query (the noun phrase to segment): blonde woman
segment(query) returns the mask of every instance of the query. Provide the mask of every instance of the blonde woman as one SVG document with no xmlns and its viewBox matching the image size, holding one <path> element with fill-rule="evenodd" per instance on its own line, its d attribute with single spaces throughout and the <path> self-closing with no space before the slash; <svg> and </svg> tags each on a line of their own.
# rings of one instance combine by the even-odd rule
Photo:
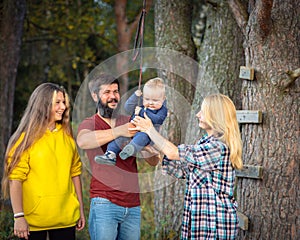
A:
<svg viewBox="0 0 300 240">
<path fill-rule="evenodd" d="M 80 176 L 81 172 L 81 163 L 73 137 L 69 119 L 70 109 L 68 96 L 64 89 L 53 83 L 43 83 L 35 89 L 30 98 L 24 114 L 17 129 L 10 139 L 7 149 L 5 159 L 5 169 L 2 183 L 4 198 L 10 197 L 15 219 L 14 226 L 14 234 L 21 239 L 42 240 L 46 240 L 48 234 L 50 239 L 71 239 L 75 240 L 75 229 L 80 230 L 84 228 L 85 222 L 83 207 L 81 184 Z"/>
<path fill-rule="evenodd" d="M 241 157 L 242 146 L 239 129 L 236 117 L 236 110 L 232 101 L 226 96 L 219 94 L 207 96 L 201 106 L 201 111 L 196 115 L 199 120 L 199 127 L 205 130 L 208 133 L 200 139 L 195 145 L 189 145 L 183 144 L 176 146 L 164 138 L 157 132 L 148 118 L 135 117 L 132 122 L 137 126 L 130 130 L 138 130 L 147 133 L 158 149 L 166 155 L 162 163 L 164 171 L 173 176 L 186 179 L 186 187 L 183 217 L 181 235 L 181 239 L 235 239 L 238 227 L 238 221 L 236 212 L 237 204 L 233 196 L 234 192 L 235 169 L 241 169 L 243 165 Z"/>
</svg>

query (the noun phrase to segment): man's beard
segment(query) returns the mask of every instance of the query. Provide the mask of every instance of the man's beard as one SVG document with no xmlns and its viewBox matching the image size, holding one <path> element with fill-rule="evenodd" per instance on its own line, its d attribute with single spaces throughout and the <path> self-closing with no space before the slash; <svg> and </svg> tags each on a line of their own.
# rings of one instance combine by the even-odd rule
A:
<svg viewBox="0 0 300 240">
<path fill-rule="evenodd" d="M 101 99 L 98 100 L 97 109 L 99 114 L 104 118 L 115 118 L 119 110 L 119 103 L 115 109 L 109 107 L 108 104 L 109 103 L 114 102 L 118 103 L 118 101 L 117 99 L 113 99 L 107 102 L 106 104 L 101 101 Z"/>
</svg>

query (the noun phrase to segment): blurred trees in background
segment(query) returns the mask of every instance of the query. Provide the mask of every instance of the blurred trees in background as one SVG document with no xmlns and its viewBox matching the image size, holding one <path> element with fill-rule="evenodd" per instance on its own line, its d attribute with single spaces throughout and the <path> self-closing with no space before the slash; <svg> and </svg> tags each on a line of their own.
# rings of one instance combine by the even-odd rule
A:
<svg viewBox="0 0 300 240">
<path fill-rule="evenodd" d="M 29 0 L 27 4 L 20 64 L 18 70 L 17 83 L 16 88 L 15 119 L 19 119 L 24 107 L 24 103 L 31 93 L 32 89 L 40 83 L 47 81 L 59 83 L 65 87 L 73 100 L 82 82 L 91 70 L 103 61 L 117 53 L 121 50 L 119 46 L 122 39 L 118 40 L 118 35 L 115 16 L 115 1 L 104 1 L 82 0 L 74 1 L 58 0 L 54 1 L 36 0 Z M 142 5 L 141 1 L 136 0 L 126 5 L 126 1 L 123 1 L 127 7 L 123 13 L 124 21 L 129 22 L 134 21 L 142 9 Z M 151 18 L 148 18 L 145 42 L 153 43 L 153 24 L 151 24 Z M 127 48 L 132 48 L 133 43 L 131 38 L 131 45 Z"/>
<path fill-rule="evenodd" d="M 23 32 L 23 25 L 26 9 L 25 0 L 19 0 L 13 1 L 5 0 L 0 2 L 0 97 L 1 101 L 0 114 L 0 125 L 1 129 L 0 140 L 0 160 L 3 159 L 7 142 L 12 132 L 12 124 L 14 115 L 13 112 L 13 104 L 15 96 L 15 84 L 18 71 L 17 70 L 20 59 L 21 40 Z M 1 170 L 0 173 L 0 177 L 2 178 L 3 161 L 1 160 L 0 165 Z"/>
</svg>

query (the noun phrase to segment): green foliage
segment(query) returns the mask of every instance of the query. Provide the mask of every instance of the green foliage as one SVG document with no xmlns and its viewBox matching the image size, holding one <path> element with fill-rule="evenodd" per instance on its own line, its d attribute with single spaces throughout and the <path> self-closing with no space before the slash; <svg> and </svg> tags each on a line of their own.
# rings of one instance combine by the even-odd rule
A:
<svg viewBox="0 0 300 240">
<path fill-rule="evenodd" d="M 141 206 L 141 239 L 155 239 L 155 233 L 156 231 L 154 219 L 154 193 L 153 191 L 151 192 L 142 193 L 140 194 Z M 137 160 L 138 162 L 138 172 L 141 173 L 153 172 L 153 167 L 147 164 L 145 161 L 141 160 Z M 152 183 L 145 183 L 140 182 L 140 186 L 144 184 L 149 186 Z M 149 179 L 149 181 L 153 181 L 153 179 Z"/>
<path fill-rule="evenodd" d="M 83 171 L 81 176 L 82 184 L 82 190 L 84 206 L 84 210 L 86 222 L 85 228 L 83 230 L 76 232 L 76 239 L 79 240 L 86 240 L 91 238 L 89 238 L 88 225 L 89 207 L 89 188 L 90 176 L 88 171 L 85 171 L 87 170 L 83 168 Z"/>
<path fill-rule="evenodd" d="M 21 54 L 21 60 L 19 64 L 16 85 L 16 90 L 14 108 L 14 129 L 17 125 L 19 120 L 24 110 L 30 94 L 36 86 L 43 82 L 49 81 L 62 85 L 66 88 L 72 99 L 75 99 L 78 89 L 88 73 L 97 65 L 117 53 L 117 36 L 114 9 L 115 0 L 99 0 L 95 1 L 91 0 L 72 1 L 58 0 L 54 1 L 38 0 L 32 0 L 27 2 L 27 12 L 24 27 Z M 153 6 L 146 15 L 145 29 L 144 46 L 153 46 L 154 41 Z M 127 18 L 125 21 L 132 21 L 141 8 L 143 3 L 141 0 L 130 0 L 127 4 Z M 132 84 L 136 87 L 138 76 L 134 74 L 132 78 Z M 132 38 L 132 47 L 134 41 Z"/>
<path fill-rule="evenodd" d="M 0 203 L 2 204 L 0 214 L 0 239 L 10 240 L 19 239 L 15 237 L 14 238 L 13 232 L 14 220 L 13 213 L 10 207 L 8 207 L 8 203 L 6 202 L 4 203 Z"/>
<path fill-rule="evenodd" d="M 108 5 L 103 6 L 91 0 L 77 1 L 69 1 L 59 0 L 55 1 L 37 0 L 33 0 L 27 2 L 27 12 L 24 27 L 21 54 L 21 60 L 19 64 L 17 79 L 15 101 L 15 117 L 19 120 L 25 108 L 29 96 L 35 87 L 40 83 L 49 81 L 62 85 L 66 88 L 72 99 L 74 99 L 79 88 L 86 75 L 100 62 L 113 55 L 117 52 L 116 41 L 116 34 L 113 11 L 112 7 Z M 14 128 L 18 125 L 16 121 Z"/>
<path fill-rule="evenodd" d="M 141 200 L 141 239 L 155 239 L 155 235 L 156 231 L 154 219 L 154 203 L 153 198 L 154 200 L 154 193 L 152 192 L 148 192 L 150 193 L 146 193 L 140 194 Z"/>
</svg>

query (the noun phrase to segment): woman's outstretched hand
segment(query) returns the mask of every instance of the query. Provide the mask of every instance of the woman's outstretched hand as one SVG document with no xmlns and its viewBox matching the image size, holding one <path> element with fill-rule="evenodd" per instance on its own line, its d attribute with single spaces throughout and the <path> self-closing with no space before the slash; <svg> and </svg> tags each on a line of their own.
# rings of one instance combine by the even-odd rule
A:
<svg viewBox="0 0 300 240">
<path fill-rule="evenodd" d="M 166 139 L 157 132 L 152 123 L 151 119 L 145 114 L 144 113 L 144 118 L 137 116 L 131 121 L 136 127 L 134 128 L 129 128 L 129 130 L 137 130 L 143 132 L 144 132 L 150 137 L 151 141 L 155 144 L 155 148 L 157 148 L 157 150 L 161 152 L 169 158 L 167 159 L 175 160 L 179 160 L 180 158 L 179 159 L 178 147 Z"/>
<path fill-rule="evenodd" d="M 129 130 L 137 130 L 149 134 L 150 129 L 154 127 L 153 126 L 151 119 L 146 115 L 148 114 L 144 113 L 144 118 L 137 116 L 132 120 L 130 121 L 137 127 L 133 128 L 129 128 Z"/>
</svg>

